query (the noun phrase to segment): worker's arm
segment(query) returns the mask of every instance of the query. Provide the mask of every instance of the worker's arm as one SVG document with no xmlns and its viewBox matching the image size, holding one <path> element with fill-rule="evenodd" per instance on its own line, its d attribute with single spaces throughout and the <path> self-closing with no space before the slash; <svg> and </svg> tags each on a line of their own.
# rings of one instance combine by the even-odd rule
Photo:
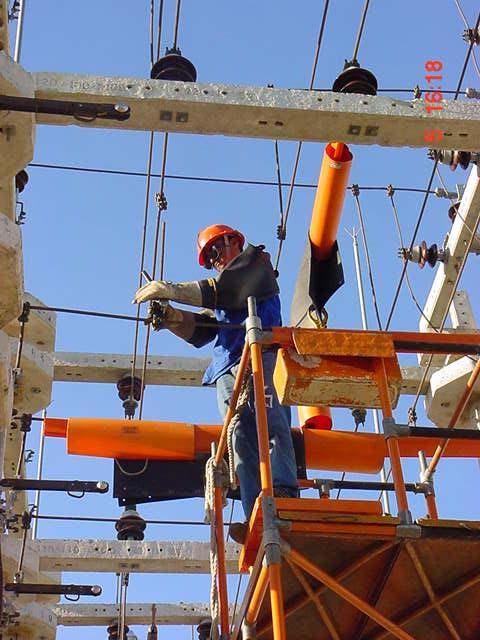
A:
<svg viewBox="0 0 480 640">
<path fill-rule="evenodd" d="M 133 302 L 140 303 L 149 300 L 170 300 L 198 307 L 213 309 L 219 308 L 230 310 L 238 310 L 246 307 L 248 297 L 253 296 L 260 300 L 264 300 L 278 293 L 279 289 L 276 281 L 275 273 L 271 264 L 269 254 L 264 251 L 262 246 L 256 247 L 248 244 L 248 247 L 227 266 L 217 278 L 210 278 L 198 281 L 175 283 L 164 281 L 152 281 L 137 290 Z"/>
<path fill-rule="evenodd" d="M 193 313 L 189 311 L 177 309 L 168 304 L 165 314 L 163 325 L 173 333 L 196 347 L 201 347 L 210 342 L 216 337 L 218 328 L 216 319 L 212 316 L 210 312 L 198 313 Z"/>
</svg>

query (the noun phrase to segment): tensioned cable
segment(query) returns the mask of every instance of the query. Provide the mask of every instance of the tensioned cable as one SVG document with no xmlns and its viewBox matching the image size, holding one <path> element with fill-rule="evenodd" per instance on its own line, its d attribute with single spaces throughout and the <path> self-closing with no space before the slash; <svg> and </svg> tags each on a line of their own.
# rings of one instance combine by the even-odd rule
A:
<svg viewBox="0 0 480 640">
<path fill-rule="evenodd" d="M 438 332 L 438 330 L 431 323 L 429 319 L 425 314 L 415 294 L 407 270 L 405 276 L 407 285 L 412 299 L 417 309 L 421 315 L 427 322 L 432 329 Z M 395 201 L 394 200 L 394 195 L 393 190 L 386 195 L 390 198 L 392 209 L 393 215 L 399 239 L 400 246 L 403 247 L 404 245 L 403 234 L 401 228 L 399 217 Z"/>
<path fill-rule="evenodd" d="M 353 53 L 352 57 L 352 61 L 357 61 L 357 58 L 361 40 L 368 11 L 370 0 L 366 0 L 363 9 L 360 21 Z"/>
<path fill-rule="evenodd" d="M 435 159 L 433 167 L 422 204 L 415 226 L 411 241 L 409 247 L 409 251 L 411 251 L 414 245 L 419 228 L 422 221 L 431 187 L 436 172 L 436 168 L 438 164 L 438 159 Z M 405 261 L 403 265 L 400 277 L 397 286 L 388 317 L 385 329 L 388 330 L 398 301 L 400 292 L 408 265 L 408 261 Z M 457 100 L 464 77 L 474 43 L 472 41 L 469 46 L 462 69 L 453 101 Z M 478 29 L 480 22 L 480 14 L 479 12 L 474 30 Z"/>
<path fill-rule="evenodd" d="M 32 518 L 51 520 L 68 521 L 108 523 L 114 523 L 118 522 L 118 518 L 106 518 L 82 516 L 78 516 L 46 515 L 33 514 Z M 144 520 L 145 523 L 151 525 L 169 525 L 202 526 L 209 526 L 209 524 L 202 521 L 164 520 Z"/>
<path fill-rule="evenodd" d="M 455 295 L 469 255 L 472 245 L 475 239 L 480 222 L 480 212 L 479 212 L 473 229 L 471 233 L 470 238 L 466 247 L 465 252 L 456 277 L 453 288 L 443 314 L 441 323 L 438 329 L 441 333 L 447 320 L 450 308 Z M 433 359 L 433 353 L 429 357 L 429 358 L 418 387 L 412 407 L 413 411 L 415 411 L 423 386 L 425 382 Z"/>
<path fill-rule="evenodd" d="M 175 21 L 174 28 L 173 46 L 176 50 L 177 46 L 178 34 L 180 17 L 181 5 L 181 0 L 177 0 L 176 9 Z"/>
<path fill-rule="evenodd" d="M 162 212 L 167 208 L 163 204 L 167 157 L 169 134 L 165 131 L 163 141 L 162 162 L 160 179 L 159 194 L 159 202 L 157 202 L 157 212 L 154 239 L 153 260 L 151 276 L 155 280 L 157 267 L 158 255 L 158 249 L 160 237 L 160 231 L 162 227 Z M 150 323 L 147 327 L 145 342 L 144 355 L 141 380 L 139 408 L 139 419 L 142 418 L 144 402 L 145 383 L 149 345 L 151 332 L 151 326 Z M 173 42 L 173 49 L 177 49 L 179 25 L 181 10 L 181 0 L 177 0 L 176 7 Z M 163 279 L 164 275 L 163 271 L 164 265 L 164 255 L 165 245 L 163 240 L 162 244 L 161 267 L 160 279 Z M 159 32 L 158 47 L 160 47 L 160 30 Z M 132 374 L 132 395 L 134 380 Z M 163 239 L 166 237 L 163 232 Z M 152 132 L 152 138 L 155 133 Z M 166 226 L 163 226 L 164 231 Z"/>
<path fill-rule="evenodd" d="M 455 4 L 468 32 L 470 29 L 469 24 L 464 12 L 459 2 L 459 0 L 454 0 Z M 472 60 L 476 70 L 479 76 L 480 76 L 480 67 L 477 61 L 475 53 L 475 51 L 473 48 L 472 53 Z"/>
<path fill-rule="evenodd" d="M 278 188 L 278 181 L 272 181 L 266 180 L 225 178 L 204 176 L 195 176 L 172 174 L 165 174 L 165 178 L 171 180 L 177 180 L 207 182 L 229 184 L 247 185 L 256 186 L 270 186 Z M 145 172 L 74 166 L 53 164 L 37 163 L 30 163 L 30 167 L 80 172 L 137 177 L 145 177 L 149 174 Z M 395 187 L 395 190 L 400 191 L 422 193 L 427 193 L 426 189 L 422 189 L 413 187 Z M 295 182 L 293 186 L 296 188 L 304 188 L 313 189 L 317 188 L 317 184 L 311 183 Z M 385 191 L 386 186 L 367 186 L 358 187 L 363 190 Z M 151 178 L 160 178 L 162 174 L 151 173 Z M 292 183 L 286 182 L 281 182 L 282 187 L 288 186 Z M 345 189 L 351 189 L 352 185 L 348 185 Z M 429 192 L 435 195 L 435 190 Z"/>
<path fill-rule="evenodd" d="M 279 203 L 280 223 L 277 230 L 277 235 L 282 235 L 284 226 L 284 218 L 283 197 L 282 186 L 281 173 L 279 151 L 279 147 L 278 140 L 275 140 L 274 146 L 275 152 L 275 161 L 277 178 L 278 194 Z"/>
<path fill-rule="evenodd" d="M 142 272 L 145 266 L 146 243 L 147 237 L 150 196 L 152 173 L 154 143 L 155 137 L 155 132 L 151 131 L 149 138 L 147 168 L 144 207 L 141 254 L 138 283 L 139 288 L 142 284 Z M 133 399 L 134 389 L 134 381 L 136 369 L 137 356 L 139 333 L 139 324 L 137 321 L 134 334 L 134 339 L 133 354 L 131 372 L 131 378 L 130 399 Z M 163 17 L 163 0 L 161 0 L 159 9 L 158 26 L 157 51 L 160 49 Z M 153 47 L 154 37 L 152 21 L 151 20 L 150 41 L 151 63 L 153 66 Z M 140 305 L 137 305 L 136 315 L 138 319 L 140 315 Z M 141 389 L 141 401 L 143 397 L 143 383 Z M 149 332 L 149 326 L 146 331 Z"/>
<path fill-rule="evenodd" d="M 283 244 L 286 238 L 286 227 L 290 211 L 293 195 L 295 182 L 299 164 L 303 142 L 299 140 L 297 147 L 287 200 L 286 210 L 284 217 L 284 223 L 281 230 L 275 263 L 275 269 L 277 271 L 282 251 Z M 323 13 L 315 51 L 314 55 L 314 59 L 309 86 L 309 90 L 312 90 L 314 85 L 319 56 L 321 46 L 324 32 L 329 4 L 329 0 L 325 0 Z"/>
<path fill-rule="evenodd" d="M 379 330 L 382 330 L 382 324 L 378 307 L 376 290 L 368 245 L 362 211 L 359 199 L 359 194 L 360 190 L 357 185 L 353 185 L 352 189 L 352 193 L 355 199 L 361 231 L 362 239 L 366 260 L 368 274 L 373 304 Z"/>
</svg>

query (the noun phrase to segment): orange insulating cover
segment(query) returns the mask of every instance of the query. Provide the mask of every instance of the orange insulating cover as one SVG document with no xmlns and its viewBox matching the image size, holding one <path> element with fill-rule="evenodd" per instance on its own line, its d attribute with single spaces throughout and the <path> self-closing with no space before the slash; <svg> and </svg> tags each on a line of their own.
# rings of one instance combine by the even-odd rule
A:
<svg viewBox="0 0 480 640">
<path fill-rule="evenodd" d="M 383 435 L 368 433 L 303 429 L 305 447 L 306 465 L 307 469 L 317 469 L 354 472 L 359 473 L 378 473 L 382 466 L 387 455 L 386 441 Z M 416 437 L 402 437 L 397 440 L 400 450 L 401 457 L 417 458 L 419 450 L 425 451 L 426 456 L 433 456 L 440 439 Z M 451 440 L 444 457 L 459 458 L 479 457 L 480 453 L 480 441 Z"/>
<path fill-rule="evenodd" d="M 109 458 L 175 460 L 193 460 L 197 454 L 210 454 L 211 443 L 219 440 L 222 426 L 218 425 L 195 425 L 188 423 L 163 422 L 96 418 L 75 418 L 65 419 L 46 418 L 45 435 L 67 438 L 67 453 L 80 455 Z M 306 462 L 307 469 L 348 471 L 362 473 L 377 473 L 384 463 L 387 453 L 385 437 L 376 434 L 312 429 L 302 429 L 304 437 Z M 432 456 L 441 439 L 404 437 L 398 439 L 401 457 L 417 457 L 418 451 L 423 450 L 427 456 Z M 444 455 L 448 458 L 480 458 L 480 441 L 451 440 Z"/>
<path fill-rule="evenodd" d="M 67 453 L 74 454 L 101 457 L 110 457 L 130 459 L 143 459 L 147 458 L 167 460 L 193 460 L 195 456 L 195 445 L 194 430 L 191 424 L 179 423 L 115 419 L 83 418 L 70 418 L 68 422 L 67 437 Z"/>
<path fill-rule="evenodd" d="M 51 437 L 67 437 L 67 428 L 68 420 L 61 418 L 46 418 L 44 422 L 44 435 Z"/>
<path fill-rule="evenodd" d="M 316 429 L 326 429 L 328 430 L 332 428 L 332 422 L 331 411 L 329 407 L 320 405 L 316 406 L 297 406 L 300 425 L 304 427 Z"/>
<path fill-rule="evenodd" d="M 330 256 L 332 248 L 336 240 L 338 228 L 341 216 L 351 164 L 353 157 L 347 146 L 340 143 L 328 143 L 325 150 L 313 207 L 309 235 L 314 256 L 319 260 L 325 260 Z"/>
</svg>

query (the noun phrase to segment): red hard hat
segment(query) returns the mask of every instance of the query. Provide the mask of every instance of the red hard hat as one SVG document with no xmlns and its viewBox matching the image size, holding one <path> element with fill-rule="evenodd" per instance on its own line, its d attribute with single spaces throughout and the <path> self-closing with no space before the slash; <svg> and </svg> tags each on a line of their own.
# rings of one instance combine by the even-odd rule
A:
<svg viewBox="0 0 480 640">
<path fill-rule="evenodd" d="M 241 232 L 227 225 L 221 224 L 213 224 L 200 231 L 197 237 L 198 260 L 200 265 L 205 267 L 210 268 L 205 259 L 205 254 L 213 243 L 218 239 L 225 236 L 232 236 L 239 240 L 241 250 L 244 247 L 245 238 Z"/>
</svg>

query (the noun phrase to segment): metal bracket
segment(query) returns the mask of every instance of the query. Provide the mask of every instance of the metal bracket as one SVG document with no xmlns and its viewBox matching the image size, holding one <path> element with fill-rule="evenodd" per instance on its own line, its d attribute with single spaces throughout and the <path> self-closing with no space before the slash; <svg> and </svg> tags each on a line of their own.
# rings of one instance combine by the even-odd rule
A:
<svg viewBox="0 0 480 640">
<path fill-rule="evenodd" d="M 262 496 L 261 500 L 263 519 L 263 534 L 262 541 L 265 552 L 265 561 L 267 565 L 280 563 L 281 559 L 281 539 L 279 529 L 279 521 L 276 515 L 276 510 L 274 498 L 270 497 Z"/>
<path fill-rule="evenodd" d="M 393 417 L 387 417 L 382 420 L 383 429 L 385 438 L 387 439 L 391 437 L 405 437 L 410 435 L 410 428 L 408 425 L 398 424 L 395 421 Z"/>
<path fill-rule="evenodd" d="M 407 538 L 412 538 L 417 539 L 421 537 L 421 526 L 414 524 L 401 524 L 396 527 L 397 535 L 398 537 Z"/>
<path fill-rule="evenodd" d="M 246 331 L 246 335 L 249 345 L 261 343 L 262 339 L 262 326 L 260 317 L 257 314 L 257 309 L 256 300 L 252 295 L 248 299 L 248 316 L 245 322 Z"/>
</svg>

